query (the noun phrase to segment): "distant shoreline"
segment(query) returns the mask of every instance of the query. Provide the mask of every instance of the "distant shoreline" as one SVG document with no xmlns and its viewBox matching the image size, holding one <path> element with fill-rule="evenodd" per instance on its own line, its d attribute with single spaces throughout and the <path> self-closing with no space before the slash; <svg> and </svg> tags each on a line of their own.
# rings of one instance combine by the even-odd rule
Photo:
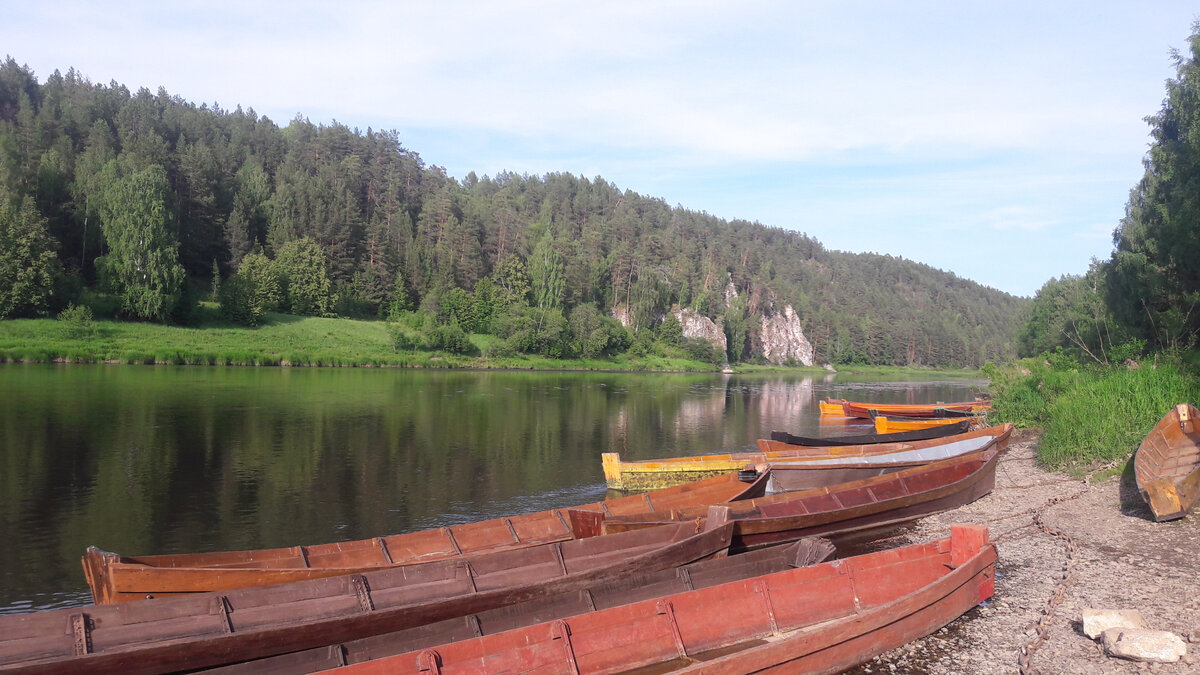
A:
<svg viewBox="0 0 1200 675">
<path fill-rule="evenodd" d="M 159 365 L 208 365 L 258 367 L 335 367 L 608 372 L 721 373 L 724 366 L 687 359 L 650 354 L 639 356 L 624 354 L 608 359 L 556 359 L 533 354 L 495 357 L 417 350 L 393 350 L 383 322 L 309 317 L 293 317 L 254 328 L 217 325 L 191 327 L 97 319 L 85 335 L 71 335 L 62 323 L 53 319 L 17 319 L 0 321 L 0 362 L 25 363 Z M 841 365 L 833 372 L 912 376 L 917 374 L 978 380 L 983 374 L 976 369 Z M 767 372 L 805 373 L 815 376 L 834 373 L 821 366 L 795 366 L 743 363 L 731 366 L 735 374 Z M 483 352 L 488 336 L 471 336 Z"/>
</svg>

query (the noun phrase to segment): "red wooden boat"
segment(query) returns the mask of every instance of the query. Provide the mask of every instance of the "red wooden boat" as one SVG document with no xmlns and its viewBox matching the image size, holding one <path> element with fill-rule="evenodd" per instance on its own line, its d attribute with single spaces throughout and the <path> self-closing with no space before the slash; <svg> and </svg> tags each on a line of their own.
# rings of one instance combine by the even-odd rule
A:
<svg viewBox="0 0 1200 675">
<path fill-rule="evenodd" d="M 569 509 L 557 509 L 421 531 L 346 542 L 245 551 L 139 556 L 122 556 L 90 547 L 83 559 L 84 572 L 96 605 L 177 594 L 222 590 L 319 578 L 525 547 L 571 539 L 574 535 L 568 513 L 573 512 L 612 515 L 629 515 L 649 511 L 696 507 L 706 509 L 709 505 L 761 495 L 765 487 L 765 475 L 750 484 L 739 480 L 736 473 L 647 493 L 613 499 Z"/>
<path fill-rule="evenodd" d="M 0 616 L 0 672 L 10 669 L 60 673 L 158 673 L 223 665 L 414 628 L 522 602 L 554 596 L 670 569 L 727 552 L 733 525 L 720 519 L 725 506 L 715 506 L 709 529 L 700 532 L 693 522 L 619 535 L 573 540 L 479 555 L 468 559 L 446 560 L 284 584 L 240 589 L 224 593 L 195 594 L 137 602 Z"/>
<path fill-rule="evenodd" d="M 1150 507 L 1156 521 L 1160 522 L 1184 517 L 1200 498 L 1200 411 L 1189 404 L 1181 404 L 1176 406 L 1154 427 L 1141 444 L 1134 457 L 1134 471 L 1140 493 Z"/>
<path fill-rule="evenodd" d="M 692 563 L 672 570 L 642 573 L 595 585 L 578 592 L 565 593 L 413 628 L 219 668 L 217 672 L 233 675 L 242 673 L 291 675 L 316 672 L 343 665 L 391 656 L 448 643 L 525 627 L 556 618 L 564 618 L 664 596 L 820 563 L 833 554 L 833 545 L 823 539 L 804 539 L 793 544 L 767 548 L 744 554 Z"/>
<path fill-rule="evenodd" d="M 984 526 L 954 525 L 949 538 L 763 576 L 590 613 L 349 666 L 336 672 L 354 675 L 381 673 L 435 673 L 442 674 L 675 672 L 740 674 L 753 672 L 836 673 L 938 629 L 993 595 L 996 552 Z"/>
<path fill-rule="evenodd" d="M 828 537 L 836 543 L 868 539 L 879 536 L 911 521 L 969 503 L 993 491 L 1001 437 L 1006 443 L 1008 434 L 994 436 L 980 451 L 894 472 L 830 486 L 771 495 L 727 504 L 735 526 L 732 551 L 737 552 L 808 536 Z M 582 527 L 590 518 L 594 533 L 611 533 L 652 526 L 676 520 L 702 519 L 707 514 L 701 509 L 680 509 L 633 516 L 606 516 L 586 512 L 577 516 Z"/>
</svg>

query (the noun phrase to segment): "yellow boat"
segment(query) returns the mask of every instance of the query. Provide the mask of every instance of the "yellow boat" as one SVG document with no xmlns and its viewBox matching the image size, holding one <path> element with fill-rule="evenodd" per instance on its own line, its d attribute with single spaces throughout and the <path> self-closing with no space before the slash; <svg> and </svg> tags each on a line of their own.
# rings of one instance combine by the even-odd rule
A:
<svg viewBox="0 0 1200 675">
<path fill-rule="evenodd" d="M 963 418 L 944 418 L 922 419 L 891 418 L 884 416 L 876 416 L 874 421 L 876 433 L 890 433 L 915 430 L 961 422 Z"/>
<path fill-rule="evenodd" d="M 820 415 L 824 417 L 844 417 L 845 415 L 844 410 L 840 401 L 830 399 L 819 401 L 820 409 Z"/>
<path fill-rule="evenodd" d="M 609 489 L 624 491 L 642 491 L 677 485 L 766 463 L 792 462 L 881 455 L 925 448 L 993 432 L 993 430 L 982 430 L 936 439 L 916 441 L 837 446 L 801 446 L 765 439 L 757 441 L 759 452 L 731 453 L 635 461 L 622 461 L 618 453 L 603 453 L 601 462 Z M 947 420 L 958 423 L 963 420 Z"/>
</svg>

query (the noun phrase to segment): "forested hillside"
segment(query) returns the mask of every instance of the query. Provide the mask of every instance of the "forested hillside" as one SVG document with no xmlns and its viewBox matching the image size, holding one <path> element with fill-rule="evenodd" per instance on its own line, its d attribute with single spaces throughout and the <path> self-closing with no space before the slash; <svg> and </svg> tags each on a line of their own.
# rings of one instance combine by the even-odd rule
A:
<svg viewBox="0 0 1200 675">
<path fill-rule="evenodd" d="M 1114 251 L 1107 260 L 1095 260 L 1087 273 L 1049 280 L 1036 294 L 1031 307 L 1031 319 L 1018 338 L 1022 357 L 1060 349 L 1090 363 L 1120 363 L 1148 352 L 1184 352 L 1200 347 L 1200 20 L 1193 24 L 1187 51 L 1172 53 L 1177 76 L 1167 81 L 1162 109 L 1147 118 L 1152 141 L 1143 161 L 1145 173 L 1130 191 L 1124 216 L 1113 232 Z"/>
<path fill-rule="evenodd" d="M 0 70 L 0 317 L 53 315 L 69 304 L 105 295 L 121 299 L 114 309 L 126 318 L 186 322 L 197 297 L 217 292 L 233 318 L 254 324 L 270 308 L 296 313 L 367 317 L 408 316 L 408 326 L 432 324 L 499 336 L 510 349 L 558 355 L 620 351 L 672 328 L 669 309 L 687 306 L 714 320 L 726 334 L 729 361 L 754 359 L 762 311 L 792 304 L 820 362 L 976 366 L 1015 355 L 1015 332 L 1027 313 L 1029 302 L 912 261 L 885 256 L 828 251 L 811 236 L 740 220 L 727 221 L 620 188 L 603 179 L 561 174 L 451 177 L 403 146 L 396 132 L 313 124 L 300 116 L 282 128 L 253 111 L 195 104 L 167 93 L 95 84 L 73 71 L 39 80 L 10 57 Z M 613 336 L 613 309 L 629 319 L 626 335 Z"/>
</svg>

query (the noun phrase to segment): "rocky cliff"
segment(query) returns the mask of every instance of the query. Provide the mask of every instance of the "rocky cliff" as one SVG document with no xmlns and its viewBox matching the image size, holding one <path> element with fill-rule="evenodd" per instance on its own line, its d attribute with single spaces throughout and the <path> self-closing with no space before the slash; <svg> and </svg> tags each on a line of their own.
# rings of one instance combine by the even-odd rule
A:
<svg viewBox="0 0 1200 675">
<path fill-rule="evenodd" d="M 726 336 L 721 328 L 709 318 L 698 313 L 695 309 L 689 308 L 677 309 L 673 312 L 682 327 L 682 333 L 685 338 L 702 338 L 707 340 L 723 354 L 726 352 L 727 344 Z"/>
<path fill-rule="evenodd" d="M 777 309 L 775 296 L 771 293 L 769 298 L 763 303 L 760 330 L 757 336 L 752 336 L 752 347 L 768 361 L 772 363 L 781 364 L 790 359 L 807 366 L 813 365 L 814 350 L 811 344 L 805 336 L 798 315 L 790 304 L 783 305 L 781 309 Z"/>
</svg>

